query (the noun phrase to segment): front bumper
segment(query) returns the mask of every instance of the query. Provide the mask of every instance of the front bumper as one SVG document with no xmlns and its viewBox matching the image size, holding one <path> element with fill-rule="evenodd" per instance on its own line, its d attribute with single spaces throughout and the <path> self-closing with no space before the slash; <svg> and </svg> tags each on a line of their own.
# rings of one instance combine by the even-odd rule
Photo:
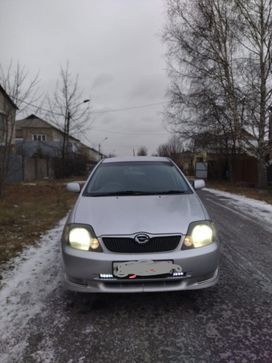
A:
<svg viewBox="0 0 272 363">
<path fill-rule="evenodd" d="M 206 288 L 215 285 L 218 280 L 219 248 L 218 243 L 214 243 L 206 247 L 190 250 L 177 250 L 169 252 L 146 254 L 102 253 L 88 252 L 75 250 L 67 245 L 63 247 L 64 277 L 65 288 L 73 291 L 97 293 L 114 293 L 166 291 L 189 290 Z M 113 262 L 137 261 L 140 260 L 154 260 L 158 261 L 171 260 L 182 267 L 183 276 L 174 277 L 174 276 L 159 278 L 135 279 L 135 280 L 111 278 L 100 278 L 100 274 L 108 275 L 112 274 L 112 270 Z"/>
</svg>

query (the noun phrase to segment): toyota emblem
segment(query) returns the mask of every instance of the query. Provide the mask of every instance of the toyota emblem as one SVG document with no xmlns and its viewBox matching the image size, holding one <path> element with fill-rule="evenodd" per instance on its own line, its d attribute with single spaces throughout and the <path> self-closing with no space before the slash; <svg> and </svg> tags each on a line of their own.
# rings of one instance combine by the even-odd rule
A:
<svg viewBox="0 0 272 363">
<path fill-rule="evenodd" d="M 135 241 L 139 244 L 146 244 L 150 239 L 150 237 L 146 234 L 137 234 L 135 237 Z"/>
</svg>

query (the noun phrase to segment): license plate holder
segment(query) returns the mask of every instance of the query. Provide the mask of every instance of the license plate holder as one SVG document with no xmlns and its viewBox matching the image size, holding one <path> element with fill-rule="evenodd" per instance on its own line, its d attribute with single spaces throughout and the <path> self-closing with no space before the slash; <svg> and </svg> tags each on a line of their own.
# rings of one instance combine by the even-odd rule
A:
<svg viewBox="0 0 272 363">
<path fill-rule="evenodd" d="M 145 261 L 131 261 L 113 262 L 113 276 L 119 278 L 130 278 L 159 276 L 162 275 L 172 275 L 173 272 L 182 272 L 181 266 L 174 264 L 173 260 L 167 260 L 159 261 L 147 260 L 149 261 L 143 260 Z"/>
</svg>

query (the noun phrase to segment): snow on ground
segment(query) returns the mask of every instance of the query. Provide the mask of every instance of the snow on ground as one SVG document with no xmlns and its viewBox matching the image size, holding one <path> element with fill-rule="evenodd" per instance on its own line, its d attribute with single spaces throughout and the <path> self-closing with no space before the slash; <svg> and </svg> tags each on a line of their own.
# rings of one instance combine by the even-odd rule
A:
<svg viewBox="0 0 272 363">
<path fill-rule="evenodd" d="M 65 220 L 63 218 L 58 225 L 43 236 L 37 246 L 27 248 L 17 257 L 11 260 L 5 271 L 1 273 L 2 277 L 0 289 L 0 363 L 20 362 L 23 361 L 22 355 L 27 348 L 29 339 L 32 333 L 30 326 L 31 320 L 36 316 L 44 316 L 44 320 L 48 318 L 47 311 L 48 298 L 52 292 L 56 292 L 61 280 L 60 255 L 59 240 Z M 222 207 L 231 209 L 242 215 L 246 214 L 249 218 L 261 220 L 272 229 L 272 205 L 242 196 L 217 190 L 205 188 L 205 190 L 218 196 L 216 203 L 220 205 L 223 203 Z M 42 345 L 40 350 L 35 353 L 32 357 L 36 362 L 54 362 L 54 351 L 50 341 L 45 340 Z M 59 316 L 59 322 L 64 317 Z"/>
<path fill-rule="evenodd" d="M 265 202 L 243 196 L 210 188 L 204 188 L 204 190 L 214 194 L 219 197 L 223 197 L 225 202 L 230 206 L 238 208 L 240 212 L 244 213 L 258 219 L 263 222 L 272 228 L 272 205 Z"/>
<path fill-rule="evenodd" d="M 65 220 L 65 217 L 58 225 L 43 236 L 37 246 L 27 248 L 17 257 L 10 261 L 8 266 L 12 266 L 12 269 L 6 269 L 2 274 L 2 285 L 0 291 L 0 363 L 9 362 L 20 361 L 20 355 L 27 346 L 28 339 L 32 332 L 27 329 L 27 323 L 37 314 L 42 313 L 49 293 L 56 289 L 60 281 L 60 272 L 59 263 L 57 260 L 59 253 L 59 241 Z"/>
</svg>

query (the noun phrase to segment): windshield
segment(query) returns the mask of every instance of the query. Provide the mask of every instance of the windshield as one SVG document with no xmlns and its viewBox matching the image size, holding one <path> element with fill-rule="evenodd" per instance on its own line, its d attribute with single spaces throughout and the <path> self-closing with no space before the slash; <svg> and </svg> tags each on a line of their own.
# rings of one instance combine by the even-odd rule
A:
<svg viewBox="0 0 272 363">
<path fill-rule="evenodd" d="M 88 196 L 123 195 L 135 195 L 140 194 L 144 195 L 153 194 L 176 194 L 191 193 L 189 186 L 176 167 L 171 162 L 116 162 L 112 163 L 102 163 L 96 170 L 86 187 L 83 195 Z"/>
</svg>

